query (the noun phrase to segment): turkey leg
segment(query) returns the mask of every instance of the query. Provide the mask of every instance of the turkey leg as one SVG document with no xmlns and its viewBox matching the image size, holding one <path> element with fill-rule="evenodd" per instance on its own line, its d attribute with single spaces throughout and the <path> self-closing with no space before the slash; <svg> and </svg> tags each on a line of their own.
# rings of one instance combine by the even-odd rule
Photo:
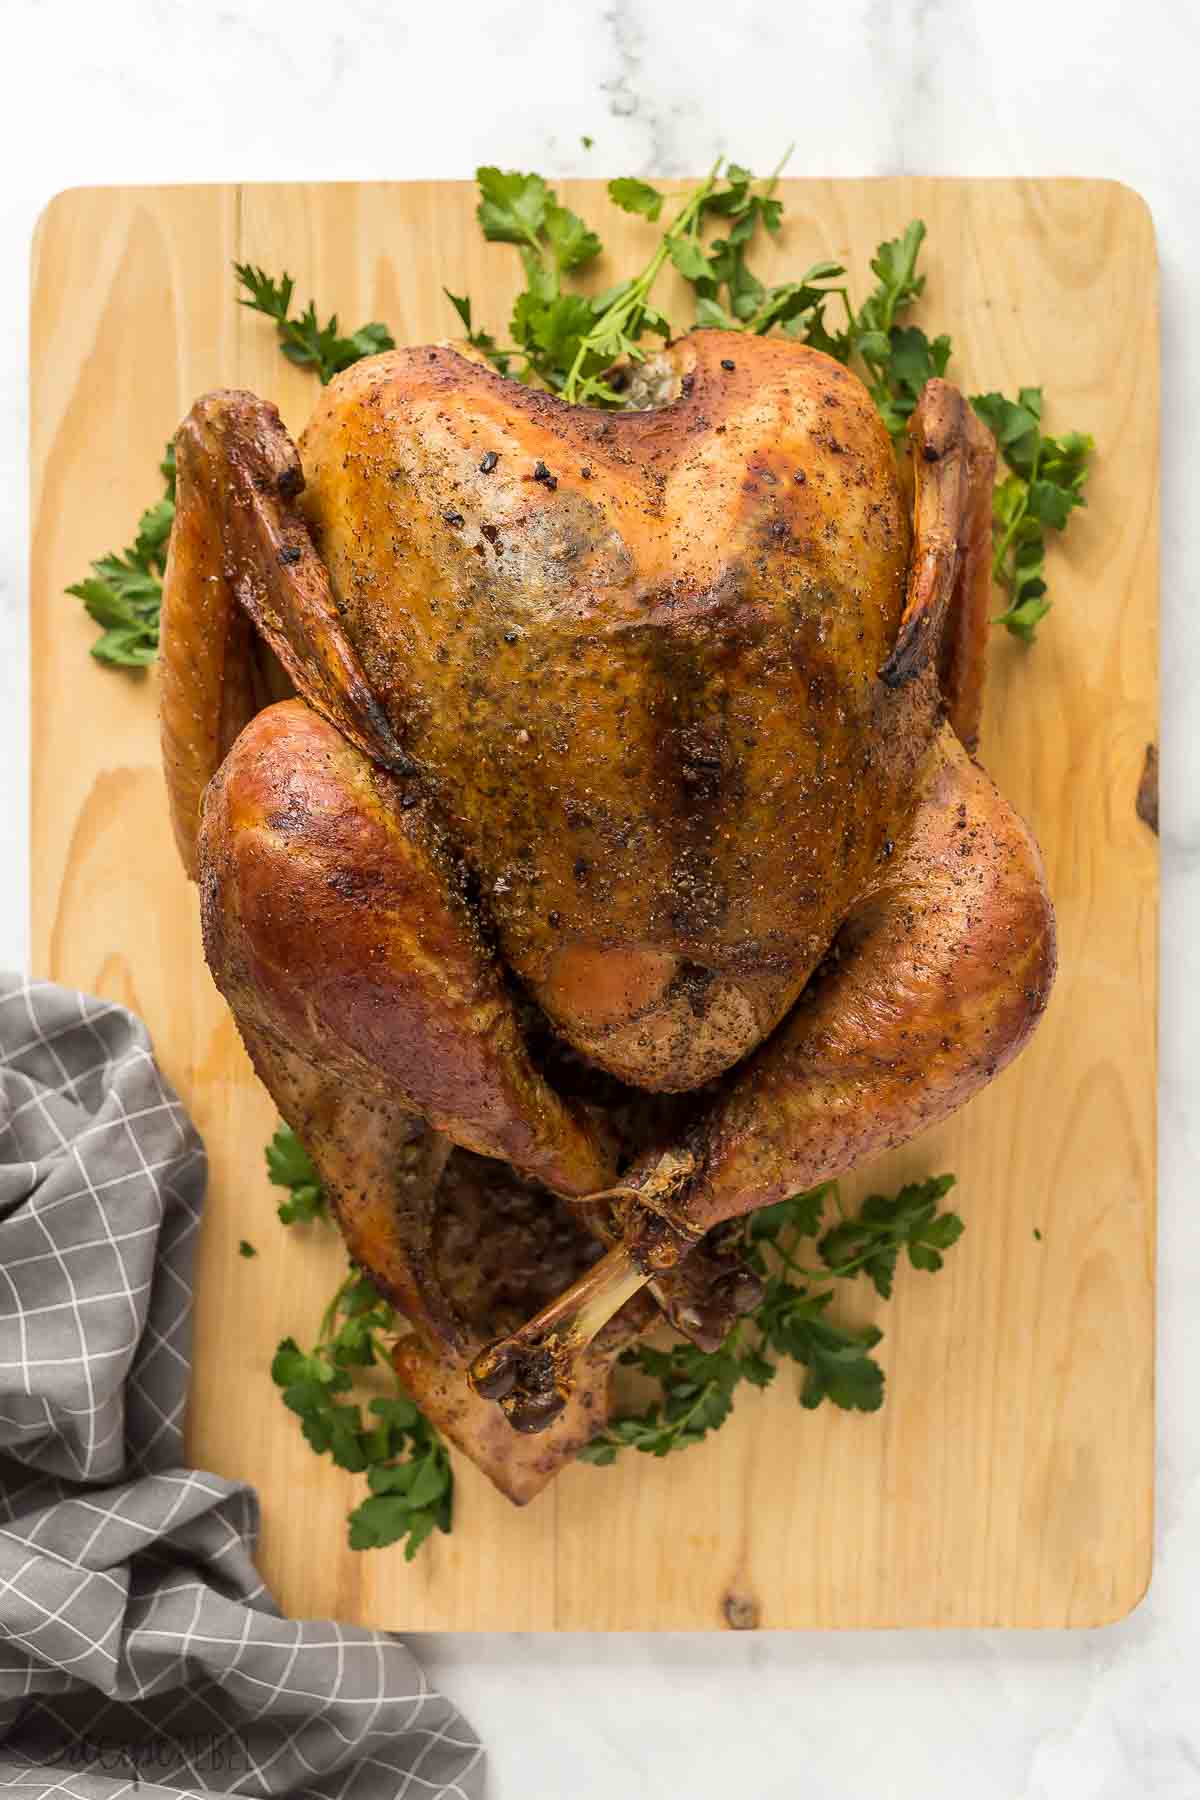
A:
<svg viewBox="0 0 1200 1800">
<path fill-rule="evenodd" d="M 586 1277 L 518 1332 L 479 1353 L 472 1372 L 480 1387 L 504 1391 L 506 1411 L 519 1422 L 526 1397 L 543 1408 L 548 1356 L 559 1396 L 571 1392 L 573 1360 L 596 1324 L 713 1226 L 833 1177 L 949 1116 L 1014 1057 L 1028 1038 L 1046 1002 L 1055 966 L 1054 921 L 1034 838 L 946 725 L 932 748 L 907 838 L 884 863 L 875 884 L 846 921 L 832 953 L 775 1035 L 735 1075 L 671 1170 L 654 1158 L 627 1177 L 628 1209 L 623 1239 Z"/>
</svg>

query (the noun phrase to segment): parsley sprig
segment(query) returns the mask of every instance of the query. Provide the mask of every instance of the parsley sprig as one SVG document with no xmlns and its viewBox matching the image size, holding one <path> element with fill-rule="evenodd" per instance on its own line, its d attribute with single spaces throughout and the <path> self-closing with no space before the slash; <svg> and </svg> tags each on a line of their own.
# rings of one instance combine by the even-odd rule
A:
<svg viewBox="0 0 1200 1800">
<path fill-rule="evenodd" d="M 583 1460 L 605 1467 L 627 1448 L 658 1456 L 698 1444 L 732 1414 L 736 1389 L 744 1382 L 761 1389 L 773 1382 L 780 1360 L 801 1366 L 800 1404 L 810 1411 L 826 1400 L 845 1410 L 876 1411 L 884 1400 L 884 1373 L 871 1354 L 883 1337 L 877 1326 L 844 1326 L 828 1315 L 835 1296 L 829 1281 L 867 1275 L 882 1298 L 889 1298 L 902 1249 L 914 1268 L 932 1272 L 943 1267 L 944 1253 L 960 1238 L 964 1224 L 958 1214 L 940 1209 L 956 1178 L 943 1175 L 902 1187 L 894 1196 L 870 1195 L 852 1216 L 844 1213 L 837 1182 L 829 1182 L 751 1215 L 745 1229 L 745 1257 L 766 1282 L 760 1306 L 736 1324 L 718 1351 L 706 1353 L 682 1342 L 665 1351 L 642 1343 L 623 1353 L 620 1362 L 659 1383 L 660 1395 L 641 1411 L 617 1414 L 579 1454 Z M 796 1258 L 797 1242 L 816 1238 L 821 1268 L 804 1267 Z M 823 1234 L 821 1228 L 831 1200 L 840 1216 Z"/>
<path fill-rule="evenodd" d="M 642 1343 L 622 1353 L 620 1361 L 658 1383 L 662 1396 L 641 1412 L 612 1417 L 605 1428 L 578 1452 L 579 1459 L 601 1467 L 612 1464 L 622 1449 L 633 1449 L 659 1457 L 694 1446 L 723 1424 L 732 1412 L 734 1391 L 743 1380 L 764 1388 L 774 1379 L 775 1368 L 754 1344 L 746 1345 L 744 1322 L 739 1321 L 718 1351 L 706 1353 L 683 1341 L 666 1350 Z"/>
<path fill-rule="evenodd" d="M 288 1191 L 288 1198 L 278 1203 L 277 1214 L 282 1224 L 306 1223 L 328 1219 L 328 1211 L 318 1171 L 297 1136 L 286 1124 L 281 1121 L 265 1151 L 268 1176 L 271 1183 Z"/>
<path fill-rule="evenodd" d="M 88 614 L 103 629 L 91 646 L 91 656 L 108 665 L 136 669 L 152 664 L 158 653 L 162 587 L 169 537 L 175 514 L 175 457 L 173 441 L 168 443 L 160 467 L 165 483 L 162 498 L 141 514 L 134 542 L 123 550 L 112 552 L 91 562 L 91 575 L 67 588 L 66 592 L 82 601 Z"/>
<path fill-rule="evenodd" d="M 361 1403 L 352 1396 L 357 1373 L 374 1365 L 392 1367 L 382 1337 L 395 1331 L 396 1315 L 367 1278 L 352 1271 L 333 1296 L 312 1349 L 304 1352 L 291 1336 L 280 1342 L 270 1370 L 285 1405 L 299 1417 L 303 1435 L 313 1450 L 347 1471 L 366 1475 L 370 1495 L 349 1514 L 349 1544 L 352 1549 L 380 1548 L 403 1541 L 408 1561 L 435 1529 L 448 1533 L 453 1525 L 453 1475 L 446 1446 L 413 1401 L 398 1386 L 395 1394 L 370 1398 L 365 1419 Z"/>
<path fill-rule="evenodd" d="M 924 294 L 926 276 L 917 274 L 917 261 L 927 233 L 923 220 L 913 220 L 898 238 L 880 243 L 870 264 L 877 283 L 857 311 L 850 305 L 848 294 L 843 294 L 848 316 L 846 328 L 828 345 L 817 343 L 848 364 L 856 358 L 864 365 L 869 391 L 894 440 L 900 442 L 924 385 L 932 376 L 944 376 L 952 350 L 951 339 L 943 333 L 931 341 L 920 326 L 899 326 L 896 321 Z"/>
<path fill-rule="evenodd" d="M 473 328 L 470 300 L 444 290 L 461 319 L 470 342 L 507 375 L 518 362 L 520 379 L 539 381 L 560 391 L 581 339 L 593 326 L 594 304 L 578 292 L 563 292 L 563 278 L 587 267 L 601 253 L 601 241 L 576 213 L 565 207 L 540 175 L 482 167 L 476 172 L 480 196 L 476 217 L 487 240 L 513 244 L 518 248 L 527 284 L 516 300 L 510 322 L 511 345 L 500 348 L 490 333 Z"/>
<path fill-rule="evenodd" d="M 1045 578 L 1046 532 L 1065 530 L 1073 510 L 1086 504 L 1083 492 L 1090 470 L 1094 441 L 1090 435 L 1071 431 L 1058 438 L 1041 433 L 1043 394 L 1039 387 L 1022 387 L 1015 402 L 996 392 L 971 397 L 973 407 L 995 436 L 1007 473 L 996 487 L 993 499 L 994 579 L 1007 596 L 1008 605 L 996 620 L 1021 641 L 1032 644 L 1038 624 L 1050 609 Z"/>
<path fill-rule="evenodd" d="M 764 332 L 776 324 L 791 324 L 821 301 L 825 290 L 815 284 L 843 272 L 838 264 L 818 263 L 798 281 L 768 289 L 748 268 L 745 251 L 759 226 L 778 233 L 782 208 L 774 193 L 786 157 L 760 190 L 747 168 L 718 161 L 703 182 L 685 195 L 641 272 L 592 297 L 563 290 L 562 277 L 592 262 L 601 252 L 600 239 L 564 207 L 538 174 L 483 168 L 476 173 L 481 196 L 476 216 L 487 239 L 518 245 L 528 285 L 516 300 L 509 329 L 514 343 L 502 347 L 489 332 L 475 328 L 470 298 L 447 293 L 473 343 L 506 375 L 514 361 L 520 362 L 519 379 L 539 382 L 572 403 L 619 406 L 625 403 L 625 388 L 605 378 L 615 363 L 644 361 L 643 333 L 671 336 L 670 320 L 650 301 L 651 291 L 669 261 L 697 292 L 697 323 Z M 609 182 L 609 197 L 618 207 L 656 223 L 666 204 L 666 195 L 643 179 L 621 178 Z M 713 219 L 729 221 L 727 236 L 705 243 L 704 228 Z"/>
<path fill-rule="evenodd" d="M 303 312 L 294 315 L 291 311 L 295 282 L 286 271 L 277 282 L 255 264 L 234 264 L 237 281 L 247 294 L 238 303 L 274 320 L 282 354 L 297 367 L 313 369 L 324 386 L 336 375 L 363 358 L 395 347 L 395 341 L 386 326 L 378 322 L 367 323 L 347 336 L 341 335 L 336 312 L 322 325 L 311 298 Z"/>
<path fill-rule="evenodd" d="M 802 336 L 805 320 L 817 314 L 833 290 L 827 285 L 845 272 L 841 265 L 825 260 L 812 265 L 799 279 L 768 287 L 751 269 L 747 257 L 760 228 L 775 237 L 780 233 L 783 205 L 775 196 L 779 179 L 791 153 L 790 149 L 760 188 L 750 170 L 733 162 L 725 168 L 724 181 L 705 200 L 688 235 L 673 248 L 670 256 L 677 271 L 692 288 L 695 299 L 695 325 L 764 335 L 778 325 L 789 335 Z M 708 220 L 728 221 L 726 233 L 705 242 L 700 227 Z"/>
<path fill-rule="evenodd" d="M 368 1278 L 352 1270 L 338 1287 L 322 1319 L 314 1346 L 305 1352 L 291 1336 L 279 1343 L 270 1371 L 286 1406 L 299 1416 L 304 1437 L 317 1454 L 328 1454 L 339 1467 L 366 1476 L 369 1496 L 348 1515 L 349 1544 L 352 1549 L 380 1548 L 403 1540 L 409 1561 L 435 1528 L 448 1533 L 452 1526 L 453 1476 L 445 1443 L 397 1381 L 395 1394 L 370 1397 L 364 1419 L 362 1401 L 354 1396 L 355 1378 L 371 1368 L 393 1370 L 387 1346 L 396 1333 L 397 1316 Z M 269 1180 L 289 1193 L 276 1209 L 283 1225 L 332 1221 L 317 1169 L 296 1134 L 281 1121 L 265 1151 Z"/>
<path fill-rule="evenodd" d="M 581 336 L 561 391 L 566 402 L 582 404 L 621 404 L 621 392 L 604 380 L 601 373 L 624 356 L 635 362 L 645 359 L 639 340 L 647 329 L 669 339 L 671 327 L 666 317 L 650 303 L 649 295 L 668 257 L 674 262 L 691 241 L 716 187 L 719 162 L 701 184 L 688 195 L 662 236 L 653 254 L 637 276 L 621 283 L 593 302 L 594 320 L 587 332 Z"/>
</svg>

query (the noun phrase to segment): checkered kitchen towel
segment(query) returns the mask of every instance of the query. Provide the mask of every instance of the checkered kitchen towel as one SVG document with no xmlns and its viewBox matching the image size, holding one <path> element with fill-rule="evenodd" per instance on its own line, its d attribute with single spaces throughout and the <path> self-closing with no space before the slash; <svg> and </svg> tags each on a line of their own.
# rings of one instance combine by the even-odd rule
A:
<svg viewBox="0 0 1200 1800">
<path fill-rule="evenodd" d="M 190 1269 L 205 1185 L 204 1151 L 179 1102 L 157 1071 L 144 1027 L 120 1007 L 47 985 L 0 976 L 0 1783 L 31 1797 L 210 1794 L 321 1796 L 321 1800 L 473 1799 L 482 1792 L 482 1753 L 473 1733 L 397 1639 L 363 1629 L 281 1619 L 251 1561 L 259 1517 L 252 1490 L 180 1465 L 189 1350 Z"/>
</svg>

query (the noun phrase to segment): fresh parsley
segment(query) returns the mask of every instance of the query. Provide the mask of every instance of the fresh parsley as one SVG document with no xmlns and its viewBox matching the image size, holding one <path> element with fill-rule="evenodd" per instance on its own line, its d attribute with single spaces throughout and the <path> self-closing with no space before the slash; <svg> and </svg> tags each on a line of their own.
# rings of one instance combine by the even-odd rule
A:
<svg viewBox="0 0 1200 1800">
<path fill-rule="evenodd" d="M 391 1367 L 384 1336 L 395 1331 L 396 1315 L 367 1278 L 351 1271 L 326 1310 L 314 1348 L 304 1352 L 291 1336 L 279 1344 L 270 1371 L 286 1406 L 298 1416 L 305 1439 L 318 1455 L 328 1454 L 338 1467 L 366 1477 L 370 1495 L 350 1513 L 348 1539 L 351 1550 L 381 1548 L 403 1541 L 408 1561 L 435 1529 L 448 1533 L 453 1525 L 453 1475 L 446 1446 L 428 1420 L 398 1385 L 395 1395 L 370 1398 L 365 1412 L 353 1393 L 356 1373 L 373 1365 Z"/>
<path fill-rule="evenodd" d="M 623 1353 L 620 1362 L 659 1383 L 660 1396 L 640 1411 L 616 1414 L 579 1454 L 594 1465 L 610 1465 L 625 1448 L 660 1456 L 698 1444 L 732 1414 L 735 1390 L 744 1382 L 763 1389 L 774 1379 L 780 1359 L 801 1366 L 800 1404 L 810 1410 L 827 1400 L 842 1409 L 875 1412 L 884 1402 L 884 1373 L 872 1355 L 883 1335 L 876 1326 L 849 1327 L 828 1316 L 835 1295 L 828 1282 L 867 1274 L 882 1297 L 890 1297 L 899 1253 L 905 1249 L 913 1268 L 932 1272 L 943 1267 L 944 1253 L 960 1238 L 964 1224 L 957 1214 L 940 1209 L 955 1177 L 943 1175 L 902 1187 L 895 1196 L 870 1195 L 855 1214 L 844 1213 L 837 1182 L 828 1182 L 749 1216 L 744 1231 L 744 1257 L 765 1280 L 760 1306 L 736 1324 L 719 1350 L 707 1354 L 684 1342 L 665 1350 L 640 1344 Z M 796 1260 L 796 1245 L 802 1239 L 816 1239 L 820 1268 L 806 1268 Z M 821 1229 L 831 1200 L 840 1216 L 823 1234 Z"/>
<path fill-rule="evenodd" d="M 453 1476 L 446 1447 L 433 1426 L 397 1382 L 395 1395 L 370 1397 L 365 1406 L 354 1394 L 355 1375 L 370 1368 L 392 1368 L 388 1345 L 396 1332 L 397 1316 L 368 1278 L 352 1270 L 337 1289 L 322 1319 L 315 1346 L 305 1352 L 291 1336 L 279 1343 L 270 1371 L 286 1406 L 299 1417 L 304 1437 L 317 1454 L 328 1454 L 339 1467 L 366 1476 L 369 1495 L 348 1516 L 348 1541 L 351 1549 L 380 1548 L 403 1540 L 409 1561 L 435 1528 L 448 1533 L 452 1528 Z M 318 1172 L 296 1134 L 281 1121 L 265 1151 L 269 1180 L 290 1193 L 277 1209 L 282 1223 L 332 1222 Z"/>
<path fill-rule="evenodd" d="M 754 1344 L 745 1344 L 745 1322 L 739 1321 L 718 1351 L 706 1353 L 683 1341 L 666 1350 L 642 1343 L 622 1353 L 620 1360 L 624 1366 L 635 1368 L 658 1384 L 662 1395 L 642 1412 L 618 1415 L 578 1453 L 580 1459 L 602 1467 L 613 1463 L 620 1450 L 630 1448 L 660 1457 L 695 1445 L 725 1422 L 732 1410 L 734 1391 L 743 1380 L 763 1388 L 774 1379 L 775 1368 Z"/>
<path fill-rule="evenodd" d="M 313 370 L 323 385 L 362 358 L 394 348 L 396 343 L 385 324 L 370 322 L 348 336 L 341 335 L 336 312 L 322 325 L 312 299 L 301 314 L 291 313 L 295 282 L 287 272 L 277 281 L 253 264 L 234 264 L 236 279 L 247 295 L 239 303 L 274 320 L 282 354 L 296 366 Z"/>
<path fill-rule="evenodd" d="M 1087 504 L 1083 492 L 1089 473 L 1095 443 L 1090 435 L 1072 431 L 1058 438 L 1042 434 L 1043 394 L 1039 387 L 1021 388 L 1015 402 L 996 392 L 972 397 L 972 405 L 994 435 L 1007 472 L 997 485 L 993 498 L 994 578 L 1009 602 L 996 621 L 1025 643 L 1033 643 L 1037 625 L 1050 609 L 1045 577 L 1046 531 L 1063 532 L 1074 510 Z"/>
<path fill-rule="evenodd" d="M 278 1203 L 277 1211 L 280 1221 L 286 1225 L 329 1219 L 328 1211 L 318 1172 L 300 1141 L 290 1127 L 281 1122 L 265 1152 L 268 1176 L 271 1183 L 288 1191 L 288 1198 Z"/>
<path fill-rule="evenodd" d="M 160 468 L 164 481 L 163 497 L 141 515 L 133 544 L 121 551 L 109 553 L 91 562 L 91 575 L 67 588 L 66 592 L 82 601 L 88 614 L 103 630 L 91 646 L 92 657 L 111 666 L 138 669 L 153 663 L 158 652 L 162 588 L 169 538 L 175 515 L 175 458 L 173 441 L 168 443 Z"/>
<path fill-rule="evenodd" d="M 593 303 L 577 292 L 564 292 L 563 280 L 591 264 L 601 254 L 601 241 L 576 213 L 561 205 L 554 190 L 537 174 L 486 167 L 476 171 L 480 197 L 476 217 L 486 239 L 517 246 L 525 277 L 525 287 L 516 299 L 510 321 L 511 345 L 500 348 L 488 332 L 472 330 L 469 300 L 451 299 L 465 325 L 469 340 L 506 375 L 514 362 L 520 363 L 519 378 L 561 389 L 580 340 L 593 323 Z"/>
<path fill-rule="evenodd" d="M 610 181 L 608 185 L 609 198 L 622 210 L 643 216 L 652 222 L 658 221 L 665 199 L 661 192 L 645 181 L 635 178 L 619 178 Z"/>
<path fill-rule="evenodd" d="M 941 1202 L 956 1183 L 953 1175 L 942 1175 L 904 1186 L 893 1196 L 870 1194 L 855 1217 L 843 1219 L 820 1237 L 818 1252 L 827 1269 L 845 1279 L 864 1273 L 884 1300 L 891 1297 L 898 1258 L 903 1248 L 913 1268 L 935 1273 L 943 1267 L 944 1254 L 960 1237 L 964 1227 L 958 1214 L 940 1211 Z"/>
<path fill-rule="evenodd" d="M 695 325 L 765 334 L 778 325 L 793 337 L 803 335 L 805 320 L 818 316 L 832 289 L 827 284 L 845 273 L 840 264 L 825 260 L 812 265 L 799 279 L 768 287 L 750 268 L 747 256 L 759 229 L 778 237 L 784 208 L 775 195 L 779 178 L 791 153 L 790 148 L 769 178 L 759 187 L 750 171 L 737 163 L 728 163 L 721 181 L 705 196 L 688 234 L 671 247 L 671 260 L 678 273 L 691 285 L 695 299 Z M 725 234 L 705 241 L 702 226 L 714 219 Z"/>
<path fill-rule="evenodd" d="M 592 318 L 588 328 L 579 335 L 561 390 L 564 400 L 574 404 L 622 404 L 622 392 L 603 377 L 622 356 L 633 362 L 645 360 L 639 340 L 647 330 L 666 340 L 671 336 L 670 321 L 650 302 L 649 295 L 667 258 L 674 260 L 688 241 L 716 185 L 716 170 L 685 199 L 642 271 L 605 292 L 591 302 Z M 632 210 L 644 210 L 644 203 Z"/>
<path fill-rule="evenodd" d="M 913 220 L 899 237 L 879 244 L 870 265 L 877 283 L 857 311 L 851 304 L 847 290 L 840 290 L 847 316 L 846 328 L 831 336 L 825 332 L 823 315 L 815 320 L 805 340 L 850 364 L 857 358 L 862 363 L 868 389 L 894 441 L 899 444 L 924 385 L 931 377 L 944 375 L 952 352 L 951 340 L 944 333 L 931 341 L 919 326 L 899 326 L 896 321 L 924 294 L 926 276 L 917 273 L 917 261 L 927 233 L 923 220 Z"/>
<path fill-rule="evenodd" d="M 948 334 L 930 335 L 906 316 L 924 294 L 926 277 L 917 269 L 927 227 L 919 218 L 877 247 L 870 265 L 876 284 L 856 307 L 839 263 L 820 260 L 795 280 L 770 286 L 754 273 L 749 260 L 757 234 L 778 235 L 784 212 L 776 191 L 783 162 L 762 185 L 743 165 L 721 163 L 683 201 L 640 274 L 592 297 L 564 288 L 563 278 L 601 253 L 598 239 L 572 213 L 565 240 L 585 247 L 577 263 L 556 254 L 548 222 L 563 210 L 541 175 L 479 169 L 479 221 L 486 237 L 519 246 L 528 284 L 514 305 L 509 346 L 474 326 L 470 298 L 448 294 L 471 341 L 503 373 L 540 383 L 575 403 L 620 407 L 628 384 L 613 377 L 613 364 L 643 361 L 642 333 L 670 336 L 673 328 L 649 296 L 667 261 L 693 290 L 696 325 L 763 334 L 778 329 L 860 371 L 899 452 L 913 410 L 928 379 L 945 375 L 953 352 Z M 1062 531 L 1082 495 L 1094 443 L 1076 431 L 1057 439 L 1040 436 L 1041 391 L 1023 388 L 1015 404 L 995 394 L 977 397 L 974 405 L 995 433 L 1009 473 L 996 489 L 994 576 L 1008 600 L 997 621 L 1029 644 L 1049 605 L 1044 571 L 1047 529 Z M 660 189 L 636 177 L 609 182 L 612 203 L 655 224 L 667 201 Z M 836 301 L 841 322 L 829 313 Z"/>
</svg>

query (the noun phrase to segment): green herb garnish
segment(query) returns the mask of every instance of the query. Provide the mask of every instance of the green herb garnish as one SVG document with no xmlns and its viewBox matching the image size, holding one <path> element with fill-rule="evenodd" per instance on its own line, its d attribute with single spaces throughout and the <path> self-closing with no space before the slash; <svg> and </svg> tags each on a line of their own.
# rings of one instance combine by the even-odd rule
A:
<svg viewBox="0 0 1200 1800">
<path fill-rule="evenodd" d="M 402 1541 L 409 1561 L 434 1529 L 448 1533 L 452 1528 L 453 1476 L 447 1448 L 424 1415 L 398 1385 L 394 1395 L 369 1399 L 365 1412 L 353 1395 L 355 1372 L 375 1365 L 392 1367 L 382 1336 L 395 1331 L 396 1315 L 367 1278 L 352 1272 L 339 1287 L 324 1316 L 314 1348 L 303 1352 L 292 1337 L 280 1342 L 271 1366 L 272 1379 L 282 1391 L 283 1403 L 299 1417 L 304 1438 L 318 1455 L 328 1454 L 338 1467 L 366 1476 L 370 1495 L 349 1514 L 349 1547 L 356 1550 L 380 1548 Z"/>
<path fill-rule="evenodd" d="M 672 250 L 673 265 L 692 288 L 695 298 L 695 325 L 764 334 L 778 326 L 791 336 L 803 336 L 806 322 L 818 316 L 830 293 L 841 291 L 827 285 L 845 272 L 841 265 L 825 260 L 811 266 L 799 279 L 768 287 L 749 268 L 749 250 L 760 228 L 777 237 L 782 221 L 782 203 L 775 197 L 778 180 L 791 153 L 790 149 L 770 177 L 758 188 L 750 171 L 734 162 L 727 165 L 723 179 L 706 198 L 690 235 Z M 701 226 L 712 219 L 724 227 L 724 234 L 705 242 Z"/>
<path fill-rule="evenodd" d="M 91 656 L 114 667 L 141 668 L 153 662 L 158 654 L 162 585 L 170 533 L 175 514 L 175 457 L 173 440 L 167 446 L 160 467 L 165 483 L 163 497 L 141 515 L 134 543 L 120 552 L 111 552 L 91 563 L 92 575 L 68 587 L 66 592 L 82 601 L 88 614 L 103 630 L 91 646 Z"/>
<path fill-rule="evenodd" d="M 321 325 L 312 299 L 302 313 L 293 315 L 291 309 L 295 283 L 286 271 L 277 282 L 254 264 L 234 264 L 237 280 L 248 296 L 238 303 L 273 319 L 283 355 L 296 366 L 313 370 L 323 385 L 362 358 L 396 347 L 388 328 L 379 322 L 367 323 L 348 336 L 341 336 L 336 313 Z"/>
<path fill-rule="evenodd" d="M 578 1454 L 580 1459 L 603 1467 L 615 1461 L 620 1450 L 630 1448 L 660 1457 L 695 1445 L 725 1422 L 732 1410 L 734 1389 L 744 1380 L 763 1388 L 774 1378 L 775 1368 L 755 1345 L 745 1344 L 744 1322 L 737 1323 L 720 1349 L 706 1354 L 685 1341 L 665 1350 L 641 1343 L 622 1353 L 619 1361 L 658 1382 L 662 1396 L 640 1413 L 617 1415 Z"/>
<path fill-rule="evenodd" d="M 900 327 L 896 321 L 924 292 L 926 276 L 917 274 L 917 260 L 927 232 L 923 220 L 913 220 L 898 238 L 880 243 L 870 265 L 878 283 L 856 311 L 844 289 L 842 295 L 847 315 L 846 329 L 825 340 L 822 318 L 805 339 L 848 364 L 857 359 L 863 364 L 868 389 L 895 442 L 899 443 L 925 383 L 933 376 L 944 376 L 951 353 L 951 340 L 944 333 L 931 341 L 919 326 Z"/>
<path fill-rule="evenodd" d="M 268 1176 L 272 1184 L 289 1190 L 289 1198 L 280 1202 L 277 1209 L 279 1219 L 284 1225 L 328 1219 L 328 1211 L 318 1172 L 300 1141 L 288 1126 L 281 1122 L 265 1152 Z"/>
<path fill-rule="evenodd" d="M 1074 509 L 1086 505 L 1083 490 L 1088 477 L 1094 445 L 1092 436 L 1071 431 L 1058 438 L 1041 434 L 1043 395 L 1040 387 L 1021 388 L 1015 403 L 996 392 L 972 397 L 972 405 L 995 436 L 1001 457 L 1008 472 L 996 487 L 993 499 L 993 578 L 1007 595 L 1008 605 L 996 621 L 1027 644 L 1034 642 L 1037 625 L 1050 609 L 1045 578 L 1046 532 L 1064 530 Z"/>
<path fill-rule="evenodd" d="M 718 1351 L 704 1352 L 682 1340 L 665 1349 L 643 1342 L 623 1352 L 619 1361 L 657 1384 L 660 1394 L 640 1411 L 617 1413 L 579 1453 L 581 1460 L 605 1467 L 626 1448 L 661 1457 L 701 1442 L 729 1418 L 739 1386 L 768 1387 L 783 1360 L 803 1369 L 798 1398 L 807 1410 L 827 1401 L 845 1410 L 876 1411 L 884 1399 L 884 1374 L 872 1354 L 882 1338 L 877 1326 L 849 1327 L 828 1316 L 835 1292 L 828 1283 L 866 1274 L 882 1297 L 889 1298 L 901 1250 L 917 1270 L 936 1271 L 964 1228 L 959 1215 L 941 1209 L 955 1177 L 943 1175 L 903 1186 L 894 1196 L 869 1195 L 855 1213 L 846 1214 L 834 1180 L 747 1216 L 742 1254 L 764 1281 L 764 1297 L 755 1311 L 737 1322 Z M 290 1337 L 279 1345 L 271 1372 L 314 1450 L 354 1473 L 366 1473 L 371 1496 L 350 1514 L 350 1547 L 373 1548 L 406 1537 L 410 1557 L 433 1528 L 451 1529 L 452 1478 L 445 1444 L 408 1396 L 370 1401 L 367 1422 L 353 1393 L 353 1370 L 390 1363 L 385 1338 L 396 1330 L 397 1316 L 366 1277 L 351 1273 L 339 1287 L 324 1315 L 314 1349 L 304 1353 Z M 281 1123 L 265 1153 L 272 1182 L 306 1195 L 301 1217 L 330 1220 L 316 1169 L 294 1133 Z M 806 1268 L 797 1260 L 796 1245 L 814 1239 L 820 1266 Z M 831 1202 L 839 1216 L 823 1232 Z"/>
</svg>

